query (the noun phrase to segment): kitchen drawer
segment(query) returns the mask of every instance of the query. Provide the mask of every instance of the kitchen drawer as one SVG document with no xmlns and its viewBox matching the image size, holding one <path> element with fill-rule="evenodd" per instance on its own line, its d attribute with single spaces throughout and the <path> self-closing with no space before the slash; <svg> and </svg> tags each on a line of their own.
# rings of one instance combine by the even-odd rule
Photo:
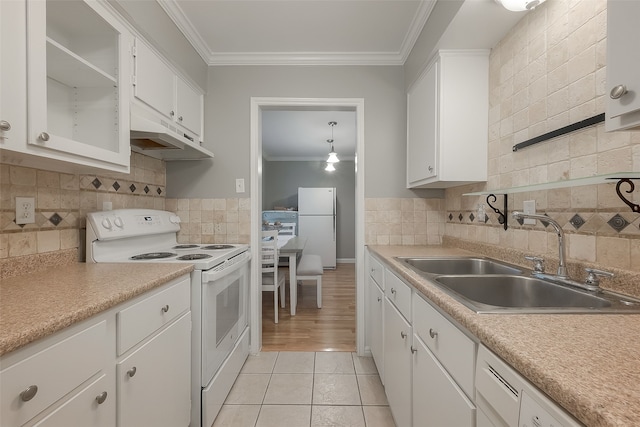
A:
<svg viewBox="0 0 640 427">
<path fill-rule="evenodd" d="M 105 366 L 107 352 L 107 321 L 103 320 L 76 333 L 24 359 L 0 372 L 0 391 L 1 411 L 0 425 L 7 427 L 20 426 L 99 372 Z M 21 393 L 31 386 L 36 386 L 37 390 L 30 400 L 24 402 Z"/>
<path fill-rule="evenodd" d="M 33 427 L 72 426 L 110 427 L 115 425 L 116 419 L 115 388 L 115 381 L 113 377 L 103 374 L 71 398 L 61 406 L 33 425 Z"/>
<path fill-rule="evenodd" d="M 469 396 L 474 396 L 474 386 L 476 343 L 468 337 L 440 313 L 436 309 L 417 294 L 413 295 L 413 323 L 414 331 L 433 353 L 455 381 L 459 384 L 460 388 Z"/>
<path fill-rule="evenodd" d="M 190 305 L 190 277 L 177 279 L 177 283 L 160 292 L 148 297 L 133 305 L 118 312 L 117 317 L 117 355 L 121 355 L 148 336 L 189 309 Z"/>
<path fill-rule="evenodd" d="M 405 283 L 389 270 L 385 269 L 384 280 L 386 285 L 385 290 L 385 295 L 389 301 L 393 303 L 404 317 L 409 320 L 411 319 L 411 296 L 412 292 L 410 286 Z"/>
<path fill-rule="evenodd" d="M 384 274 L 384 270 L 383 266 L 377 259 L 370 255 L 369 256 L 369 273 L 371 277 L 377 284 L 380 288 L 384 290 L 384 280 L 383 282 Z"/>
</svg>

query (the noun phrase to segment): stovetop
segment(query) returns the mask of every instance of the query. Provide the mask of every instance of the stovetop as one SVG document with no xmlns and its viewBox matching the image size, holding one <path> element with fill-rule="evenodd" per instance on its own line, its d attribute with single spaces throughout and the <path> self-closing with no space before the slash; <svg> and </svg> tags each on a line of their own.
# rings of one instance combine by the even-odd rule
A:
<svg viewBox="0 0 640 427">
<path fill-rule="evenodd" d="M 195 270 L 207 270 L 249 249 L 247 244 L 217 244 L 177 243 L 177 233 L 180 229 L 180 218 L 172 212 L 143 209 L 122 209 L 120 210 L 97 212 L 87 214 L 87 262 L 136 262 L 182 262 L 194 264 Z"/>
</svg>

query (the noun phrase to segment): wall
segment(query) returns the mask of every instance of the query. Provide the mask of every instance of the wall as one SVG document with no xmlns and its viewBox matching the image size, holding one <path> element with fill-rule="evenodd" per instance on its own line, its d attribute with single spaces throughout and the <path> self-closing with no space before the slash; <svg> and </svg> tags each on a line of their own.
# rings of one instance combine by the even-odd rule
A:
<svg viewBox="0 0 640 427">
<path fill-rule="evenodd" d="M 442 197 L 442 191 L 426 190 L 413 191 L 405 189 L 406 137 L 406 103 L 403 68 L 398 66 L 215 66 L 209 68 L 208 95 L 205 101 L 205 126 L 206 144 L 214 153 L 215 157 L 209 161 L 197 162 L 172 162 L 167 167 L 168 194 L 172 197 L 205 198 L 235 197 L 235 178 L 244 178 L 248 197 L 252 190 L 249 185 L 250 175 L 250 97 L 335 98 L 364 98 L 365 130 L 365 146 L 364 161 L 366 165 L 365 197 Z"/>
<path fill-rule="evenodd" d="M 95 174 L 82 175 L 53 172 L 0 163 L 0 279 L 51 265 L 60 265 L 66 262 L 76 262 L 82 258 L 84 245 L 83 241 L 86 213 L 102 209 L 103 202 L 111 202 L 113 209 L 124 208 L 141 208 L 164 209 L 165 177 L 164 162 L 133 152 L 131 159 L 131 174 L 110 173 L 96 170 Z M 35 224 L 19 225 L 15 224 L 15 196 L 35 197 Z"/>
<path fill-rule="evenodd" d="M 356 255 L 355 248 L 355 162 L 343 160 L 336 164 L 336 170 L 332 172 L 323 171 L 326 163 L 322 161 L 263 161 L 263 209 L 272 209 L 276 206 L 297 207 L 297 193 L 298 187 L 336 187 L 337 207 L 337 244 L 336 253 L 338 259 L 355 259 Z"/>
<path fill-rule="evenodd" d="M 487 204 L 484 198 L 461 196 L 465 192 L 534 184 L 620 171 L 640 171 L 640 131 L 629 131 L 606 133 L 602 124 L 514 152 L 510 149 L 516 143 L 603 112 L 606 98 L 606 2 L 557 0 L 546 2 L 527 15 L 492 51 L 490 62 L 489 177 L 487 184 L 455 188 L 446 191 L 446 215 L 445 238 L 457 244 L 473 243 L 512 252 L 521 264 L 524 252 L 542 255 L 552 262 L 547 269 L 551 271 L 558 256 L 557 238 L 551 229 L 538 222 L 535 226 L 521 226 L 509 217 L 509 230 L 505 232 L 497 222 L 497 215 L 490 211 L 487 223 L 471 222 L 470 215 L 476 213 L 477 203 Z M 545 213 L 560 222 L 567 236 L 569 258 L 575 266 L 572 273 L 583 278 L 582 265 L 593 264 L 602 268 L 640 271 L 640 265 L 634 261 L 640 254 L 640 219 L 616 196 L 614 184 L 596 185 L 514 194 L 509 199 L 509 210 L 522 209 L 523 200 L 535 200 L 538 213 Z M 498 196 L 498 206 L 502 206 L 502 196 Z"/>
</svg>

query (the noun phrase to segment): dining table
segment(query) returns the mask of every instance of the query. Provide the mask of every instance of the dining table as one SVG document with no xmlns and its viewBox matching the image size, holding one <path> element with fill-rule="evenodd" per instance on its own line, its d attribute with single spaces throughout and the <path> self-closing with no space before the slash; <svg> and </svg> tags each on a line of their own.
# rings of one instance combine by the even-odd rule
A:
<svg viewBox="0 0 640 427">
<path fill-rule="evenodd" d="M 294 236 L 282 242 L 284 243 L 279 249 L 279 255 L 282 257 L 289 257 L 289 279 L 290 301 L 290 312 L 292 317 L 296 314 L 297 296 L 297 290 L 296 267 L 298 258 L 301 256 L 307 241 L 306 237 Z"/>
</svg>

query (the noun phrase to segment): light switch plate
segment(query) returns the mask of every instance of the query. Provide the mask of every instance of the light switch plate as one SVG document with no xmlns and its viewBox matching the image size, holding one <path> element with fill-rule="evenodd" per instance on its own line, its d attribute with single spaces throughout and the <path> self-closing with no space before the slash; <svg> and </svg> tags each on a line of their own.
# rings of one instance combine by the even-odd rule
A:
<svg viewBox="0 0 640 427">
<path fill-rule="evenodd" d="M 536 212 L 536 207 L 535 200 L 530 200 L 528 201 L 524 201 L 523 204 L 523 212 L 527 214 L 535 214 Z M 527 225 L 535 225 L 536 223 L 536 219 L 524 218 L 524 224 Z"/>
<path fill-rule="evenodd" d="M 236 180 L 236 192 L 239 193 L 244 193 L 245 191 L 245 186 L 244 179 L 240 178 L 239 178 L 237 179 Z"/>
</svg>

